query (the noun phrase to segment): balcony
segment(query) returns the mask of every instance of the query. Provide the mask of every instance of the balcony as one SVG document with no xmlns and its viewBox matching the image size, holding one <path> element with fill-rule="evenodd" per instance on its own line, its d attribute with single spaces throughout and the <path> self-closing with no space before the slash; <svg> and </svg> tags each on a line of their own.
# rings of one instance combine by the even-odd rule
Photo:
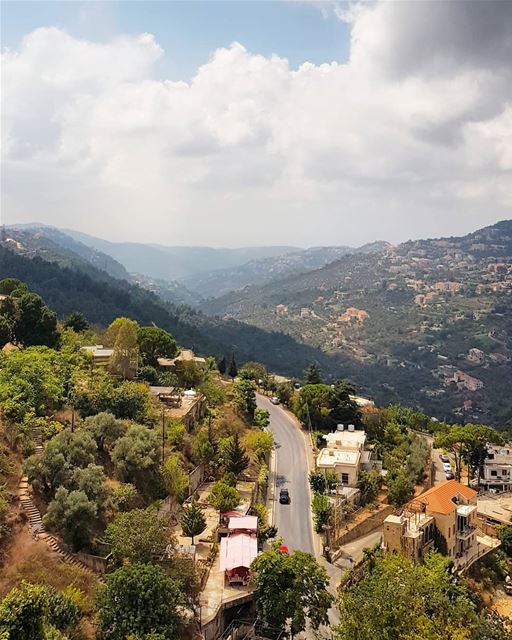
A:
<svg viewBox="0 0 512 640">
<path fill-rule="evenodd" d="M 462 540 L 468 540 L 473 533 L 475 532 L 476 528 L 476 527 L 471 525 L 467 525 L 462 528 L 458 529 L 457 528 L 456 535 L 457 539 Z"/>
</svg>

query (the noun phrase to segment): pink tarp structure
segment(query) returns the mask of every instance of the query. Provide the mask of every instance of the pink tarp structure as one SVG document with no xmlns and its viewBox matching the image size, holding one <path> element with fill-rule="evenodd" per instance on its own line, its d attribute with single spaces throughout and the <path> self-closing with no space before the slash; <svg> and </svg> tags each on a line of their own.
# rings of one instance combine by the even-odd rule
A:
<svg viewBox="0 0 512 640">
<path fill-rule="evenodd" d="M 253 560 L 258 556 L 257 537 L 241 533 L 231 535 L 228 537 L 221 538 L 220 553 L 220 569 L 229 572 L 236 569 L 244 569 L 248 570 Z"/>
</svg>

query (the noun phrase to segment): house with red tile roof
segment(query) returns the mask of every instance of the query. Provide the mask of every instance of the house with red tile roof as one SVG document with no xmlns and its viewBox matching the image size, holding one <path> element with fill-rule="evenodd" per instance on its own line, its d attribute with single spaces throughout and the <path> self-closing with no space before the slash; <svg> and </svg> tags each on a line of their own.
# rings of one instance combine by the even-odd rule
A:
<svg viewBox="0 0 512 640">
<path fill-rule="evenodd" d="M 434 548 L 451 558 L 457 569 L 464 570 L 484 555 L 499 546 L 499 541 L 485 535 L 477 527 L 477 492 L 455 480 L 449 480 L 433 487 L 408 503 L 396 514 L 388 516 L 384 522 L 384 549 L 389 553 L 402 553 L 414 561 L 421 562 L 430 550 Z"/>
</svg>

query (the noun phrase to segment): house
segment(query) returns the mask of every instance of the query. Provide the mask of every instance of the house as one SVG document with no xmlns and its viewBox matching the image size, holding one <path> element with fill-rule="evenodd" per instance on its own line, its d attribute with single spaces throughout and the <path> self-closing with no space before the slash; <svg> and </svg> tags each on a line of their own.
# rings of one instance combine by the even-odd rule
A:
<svg viewBox="0 0 512 640">
<path fill-rule="evenodd" d="M 466 569 L 477 559 L 499 546 L 499 541 L 484 535 L 477 529 L 477 492 L 455 480 L 450 480 L 433 487 L 410 502 L 397 514 L 388 516 L 384 522 L 384 548 L 387 553 L 402 553 L 414 561 L 421 562 L 434 545 L 452 559 L 457 569 Z"/>
<path fill-rule="evenodd" d="M 484 384 L 481 380 L 466 373 L 462 371 L 458 370 L 453 374 L 453 376 L 445 379 L 445 384 L 449 383 L 454 382 L 459 390 L 467 390 L 473 392 L 479 389 L 483 388 Z"/>
<path fill-rule="evenodd" d="M 483 364 L 485 361 L 485 353 L 481 350 L 477 348 L 470 348 L 467 355 L 467 360 L 475 364 Z"/>
<path fill-rule="evenodd" d="M 493 489 L 503 491 L 512 488 L 512 444 L 502 446 L 500 445 L 488 445 L 487 456 L 484 461 L 480 482 L 480 486 L 486 489 Z"/>
<path fill-rule="evenodd" d="M 250 566 L 258 554 L 257 527 L 259 519 L 255 516 L 244 516 L 231 514 L 228 519 L 228 535 L 220 539 L 220 569 L 225 573 L 225 578 L 230 585 L 237 584 L 245 585 L 249 582 L 250 574 Z"/>
<path fill-rule="evenodd" d="M 335 472 L 343 486 L 356 487 L 361 469 L 369 467 L 371 452 L 365 449 L 366 435 L 363 430 L 355 430 L 354 425 L 349 425 L 346 431 L 343 425 L 339 425 L 337 431 L 328 434 L 324 437 L 327 446 L 319 452 L 316 463 L 318 470 Z"/>
<path fill-rule="evenodd" d="M 179 354 L 179 355 L 172 359 L 160 357 L 157 360 L 159 366 L 165 368 L 174 369 L 184 362 L 193 362 L 198 365 L 202 367 L 206 367 L 206 362 L 205 358 L 195 356 L 194 352 L 190 349 L 182 349 Z"/>
<path fill-rule="evenodd" d="M 109 364 L 114 351 L 112 348 L 106 348 L 102 345 L 98 345 L 83 346 L 82 349 L 84 351 L 91 354 L 95 365 L 107 367 Z"/>
</svg>

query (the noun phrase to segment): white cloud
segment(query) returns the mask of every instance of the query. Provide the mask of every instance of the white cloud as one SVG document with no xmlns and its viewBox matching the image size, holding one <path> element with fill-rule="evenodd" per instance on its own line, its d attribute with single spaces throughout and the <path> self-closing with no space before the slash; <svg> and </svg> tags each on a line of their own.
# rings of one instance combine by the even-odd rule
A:
<svg viewBox="0 0 512 640">
<path fill-rule="evenodd" d="M 220 245 L 293 242 L 301 244 L 362 242 L 379 237 L 396 241 L 412 236 L 462 232 L 510 215 L 512 200 L 512 71 L 506 61 L 512 43 L 504 25 L 510 24 L 512 3 L 465 3 L 382 3 L 358 5 L 337 15 L 351 24 L 351 56 L 347 64 L 304 65 L 292 72 L 285 59 L 249 53 L 240 43 L 216 50 L 189 83 L 164 81 L 154 77 L 155 64 L 164 53 L 150 34 L 118 38 L 106 44 L 78 40 L 56 28 L 38 29 L 25 37 L 18 51 L 3 54 L 3 211 L 6 221 L 36 220 L 78 228 L 111 238 Z"/>
</svg>

